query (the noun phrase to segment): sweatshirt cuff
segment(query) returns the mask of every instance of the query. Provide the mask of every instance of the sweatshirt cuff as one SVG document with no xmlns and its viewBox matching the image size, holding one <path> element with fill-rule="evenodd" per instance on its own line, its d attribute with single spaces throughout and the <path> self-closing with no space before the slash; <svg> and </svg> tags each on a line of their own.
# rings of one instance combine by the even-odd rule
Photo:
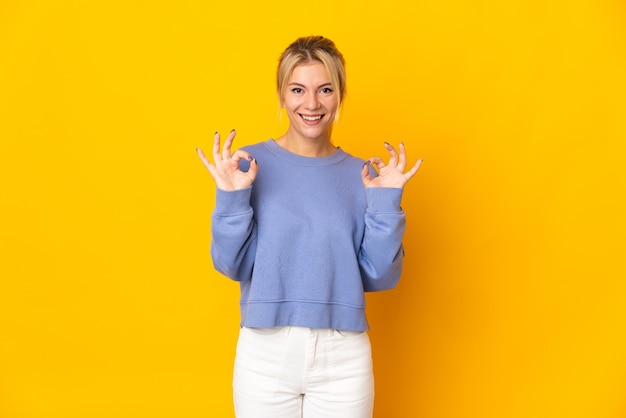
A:
<svg viewBox="0 0 626 418">
<path fill-rule="evenodd" d="M 404 188 L 374 188 L 366 188 L 367 211 L 370 213 L 399 213 L 403 211 L 400 205 Z"/>
<path fill-rule="evenodd" d="M 219 215 L 237 215 L 245 213 L 251 210 L 250 200 L 252 187 L 249 187 L 244 189 L 232 191 L 227 191 L 217 188 L 216 191 L 216 203 L 214 211 L 214 214 Z"/>
</svg>

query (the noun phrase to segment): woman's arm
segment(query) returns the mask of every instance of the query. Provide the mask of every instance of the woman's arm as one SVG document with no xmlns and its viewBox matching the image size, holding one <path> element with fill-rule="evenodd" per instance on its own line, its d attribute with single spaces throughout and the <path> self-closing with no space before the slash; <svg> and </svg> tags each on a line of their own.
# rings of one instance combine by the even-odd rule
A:
<svg viewBox="0 0 626 418">
<path fill-rule="evenodd" d="M 211 254 L 215 269 L 235 281 L 243 281 L 251 279 L 256 251 L 257 234 L 256 225 L 253 219 L 253 210 L 250 204 L 251 187 L 242 190 L 228 191 L 217 189 L 216 196 L 216 205 L 212 217 L 212 231 Z"/>
<path fill-rule="evenodd" d="M 364 288 L 365 291 L 377 291 L 390 289 L 395 287 L 400 277 L 404 253 L 402 242 L 405 229 L 405 215 L 400 206 L 403 188 L 382 188 L 366 188 L 366 196 L 368 205 L 365 216 L 365 232 L 358 256 Z"/>
<path fill-rule="evenodd" d="M 232 143 L 236 134 L 233 129 L 225 140 L 223 148 L 220 152 L 220 135 L 216 132 L 213 145 L 213 153 L 214 163 L 211 163 L 200 149 L 197 150 L 199 156 L 215 181 L 217 187 L 216 196 L 216 206 L 213 213 L 212 222 L 212 232 L 211 253 L 215 269 L 234 280 L 241 281 L 250 279 L 256 250 L 256 228 L 253 218 L 253 211 L 250 205 L 251 186 L 255 179 L 258 171 L 257 161 L 245 150 L 238 150 L 231 154 Z M 242 171 L 239 167 L 242 158 L 250 162 L 248 171 Z"/>
<path fill-rule="evenodd" d="M 399 155 L 393 146 L 385 142 L 385 147 L 389 152 L 390 156 L 389 163 L 385 164 L 380 157 L 373 157 L 366 161 L 361 174 L 366 191 L 367 207 L 365 218 L 365 231 L 359 254 L 359 260 L 365 291 L 387 290 L 395 287 L 400 277 L 404 252 L 402 241 L 405 229 L 406 217 L 400 205 L 404 186 L 417 172 L 422 162 L 421 158 L 406 174 L 406 153 L 403 142 L 399 146 Z M 370 175 L 370 165 L 378 168 L 378 175 L 374 177 Z"/>
</svg>

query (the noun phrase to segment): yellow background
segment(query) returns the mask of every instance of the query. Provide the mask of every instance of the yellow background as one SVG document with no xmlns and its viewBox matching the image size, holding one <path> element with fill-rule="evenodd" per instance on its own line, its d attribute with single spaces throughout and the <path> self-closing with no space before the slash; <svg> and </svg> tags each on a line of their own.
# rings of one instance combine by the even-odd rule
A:
<svg viewBox="0 0 626 418">
<path fill-rule="evenodd" d="M 213 132 L 237 128 L 240 146 L 281 134 L 286 125 L 278 116 L 273 82 L 277 55 L 298 35 L 323 34 L 334 40 L 347 58 L 349 95 L 334 134 L 335 143 L 363 159 L 383 152 L 382 141 L 405 142 L 412 162 L 423 156 L 425 164 L 405 192 L 403 205 L 408 215 L 405 270 L 397 290 L 367 296 L 377 383 L 376 417 L 476 418 L 569 417 L 601 418 L 626 417 L 626 144 L 626 6 L 618 0 L 448 0 L 275 2 L 2 0 L 0 8 L 0 418 L 147 417 L 231 417 L 231 370 L 238 325 L 238 286 L 213 271 L 208 253 L 214 185 L 194 152 L 198 145 L 208 150 Z"/>
</svg>

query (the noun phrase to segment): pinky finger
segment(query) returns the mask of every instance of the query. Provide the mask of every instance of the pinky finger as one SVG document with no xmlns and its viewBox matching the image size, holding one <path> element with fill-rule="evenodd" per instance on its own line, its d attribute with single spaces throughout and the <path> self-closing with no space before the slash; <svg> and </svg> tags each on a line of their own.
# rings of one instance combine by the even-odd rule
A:
<svg viewBox="0 0 626 418">
<path fill-rule="evenodd" d="M 200 148 L 196 148 L 197 153 L 203 163 L 212 175 L 214 166 L 213 165 L 204 154 L 202 150 Z"/>
<path fill-rule="evenodd" d="M 206 165 L 210 162 L 208 160 L 201 149 L 200 148 L 196 148 L 196 151 L 198 155 L 205 165 Z"/>
<path fill-rule="evenodd" d="M 419 159 L 415 164 L 405 175 L 405 176 L 407 180 L 411 179 L 417 172 L 419 169 L 423 161 L 423 159 Z"/>
</svg>

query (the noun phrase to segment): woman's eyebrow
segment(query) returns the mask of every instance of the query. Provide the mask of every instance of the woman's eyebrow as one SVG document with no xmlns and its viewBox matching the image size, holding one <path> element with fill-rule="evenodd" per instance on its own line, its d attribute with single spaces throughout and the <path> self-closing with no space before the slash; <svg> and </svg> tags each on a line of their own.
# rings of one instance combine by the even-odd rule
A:
<svg viewBox="0 0 626 418">
<path fill-rule="evenodd" d="M 292 82 L 287 85 L 291 86 L 295 86 L 306 87 L 305 85 L 297 82 Z M 331 82 L 327 82 L 327 83 L 322 84 L 316 87 L 319 88 L 327 86 L 331 86 L 332 88 L 332 84 Z"/>
</svg>

